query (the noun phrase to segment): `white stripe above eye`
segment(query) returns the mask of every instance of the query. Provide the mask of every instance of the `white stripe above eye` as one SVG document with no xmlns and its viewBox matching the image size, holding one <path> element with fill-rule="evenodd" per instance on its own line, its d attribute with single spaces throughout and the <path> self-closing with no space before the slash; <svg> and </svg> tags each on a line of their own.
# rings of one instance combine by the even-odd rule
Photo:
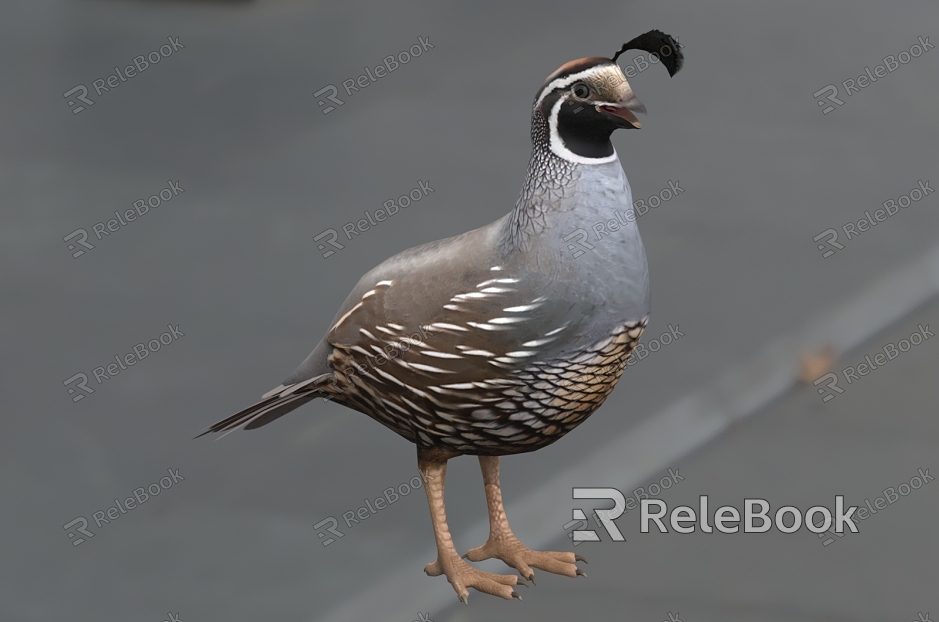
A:
<svg viewBox="0 0 939 622">
<path fill-rule="evenodd" d="M 565 87 L 570 85 L 577 81 L 586 79 L 598 74 L 608 72 L 611 67 L 605 64 L 599 65 L 565 77 L 556 79 L 544 87 L 535 104 L 535 109 L 539 106 L 544 98 L 550 93 L 556 89 Z"/>
</svg>

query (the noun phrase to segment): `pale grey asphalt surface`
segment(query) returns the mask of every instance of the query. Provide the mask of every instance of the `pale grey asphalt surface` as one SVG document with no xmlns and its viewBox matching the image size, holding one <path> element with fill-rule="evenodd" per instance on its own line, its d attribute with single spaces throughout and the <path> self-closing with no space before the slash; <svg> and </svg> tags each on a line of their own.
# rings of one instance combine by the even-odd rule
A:
<svg viewBox="0 0 939 622">
<path fill-rule="evenodd" d="M 865 507 L 893 487 L 894 503 L 857 521 L 858 533 L 821 538 L 803 529 L 795 533 L 712 534 L 640 533 L 639 509 L 630 510 L 615 521 L 627 541 L 572 545 L 559 537 L 554 550 L 574 550 L 588 559 L 586 580 L 538 575 L 538 586 L 522 592 L 524 602 L 515 607 L 477 597 L 468 610 L 459 603 L 433 618 L 435 622 L 572 620 L 613 619 L 661 621 L 676 612 L 684 622 L 791 622 L 916 620 L 918 612 L 939 612 L 936 561 L 939 549 L 933 526 L 939 509 L 939 485 L 933 480 L 904 496 L 896 496 L 895 489 L 928 468 L 929 477 L 939 476 L 939 420 L 936 416 L 939 389 L 933 380 L 939 364 L 939 342 L 933 337 L 848 385 L 842 376 L 839 385 L 846 391 L 825 404 L 812 386 L 801 386 L 786 393 L 773 404 L 673 466 L 684 480 L 658 495 L 670 509 L 683 504 L 698 509 L 699 495 L 708 495 L 710 513 L 723 504 L 742 509 L 745 498 L 768 499 L 773 510 L 788 504 L 804 510 L 816 505 L 834 507 L 835 495 L 844 495 L 846 505 Z M 855 366 L 915 332 L 920 323 L 934 333 L 939 325 L 939 301 L 935 300 L 842 358 L 837 367 Z"/>
<path fill-rule="evenodd" d="M 359 3 L 9 2 L 0 5 L 0 156 L 3 373 L 0 377 L 0 525 L 0 617 L 6 620 L 162 620 L 170 610 L 185 620 L 307 620 L 359 594 L 433 539 L 423 494 L 410 495 L 323 548 L 311 525 L 353 509 L 414 475 L 414 448 L 365 417 L 331 404 L 312 404 L 259 432 L 234 434 L 217 443 L 190 436 L 272 388 L 306 356 L 359 276 L 394 252 L 491 222 L 513 207 L 526 167 L 531 97 L 546 75 L 571 58 L 613 52 L 626 39 L 654 27 L 679 36 L 688 61 L 673 80 L 655 66 L 630 81 L 649 111 L 642 130 L 614 139 L 636 198 L 647 198 L 677 179 L 686 192 L 640 219 L 654 280 L 651 338 L 677 323 L 686 336 L 630 369 L 608 403 L 578 431 L 546 450 L 504 460 L 503 481 L 510 518 L 513 494 L 543 481 L 614 435 L 936 244 L 939 221 L 934 193 L 823 259 L 812 238 L 934 177 L 938 51 L 933 49 L 822 114 L 812 94 L 908 48 L 938 22 L 935 4 L 792 3 L 771 9 L 739 2 L 526 4 L 495 10 L 416 4 L 396 8 Z M 870 531 L 823 548 L 814 536 L 636 536 L 624 545 L 593 545 L 588 581 L 543 577 L 522 603 L 499 603 L 474 593 L 462 620 L 594 617 L 659 620 L 678 610 L 684 619 L 843 620 L 911 619 L 935 603 L 934 524 L 936 493 L 928 487 L 870 521 Z M 873 495 L 935 457 L 935 346 L 929 342 L 823 407 L 810 389 L 799 391 L 681 463 L 691 477 L 665 498 L 683 501 L 704 493 L 733 500 L 743 493 L 790 500 Z M 312 238 L 412 189 L 421 178 L 436 191 L 323 260 Z M 171 467 L 187 479 L 73 547 L 61 526 L 157 480 Z M 73 404 L 62 383 L 165 331 L 170 322 L 186 335 Z M 186 191 L 72 259 L 62 238 L 81 226 L 87 228 L 162 188 L 171 178 Z M 186 47 L 72 114 L 61 94 L 157 48 L 171 35 Z M 418 41 L 425 36 L 436 47 L 322 115 L 311 93 L 357 75 Z M 451 529 L 462 550 L 461 531 L 486 514 L 476 461 L 464 458 L 451 464 L 447 497 Z M 569 518 L 570 490 L 557 490 L 559 528 Z"/>
</svg>

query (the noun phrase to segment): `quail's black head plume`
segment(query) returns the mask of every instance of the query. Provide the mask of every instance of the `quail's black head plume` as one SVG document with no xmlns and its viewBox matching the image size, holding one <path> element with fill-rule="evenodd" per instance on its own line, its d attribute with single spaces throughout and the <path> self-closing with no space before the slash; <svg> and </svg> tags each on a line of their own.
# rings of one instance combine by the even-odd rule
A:
<svg viewBox="0 0 939 622">
<path fill-rule="evenodd" d="M 208 433 L 259 428 L 318 397 L 362 412 L 417 446 L 418 466 L 423 473 L 439 557 L 424 568 L 430 576 L 445 575 L 463 603 L 470 587 L 508 599 L 517 598 L 518 576 L 485 573 L 471 566 L 456 552 L 446 519 L 444 489 L 447 460 L 463 455 L 478 455 L 489 509 L 490 538 L 463 556 L 471 562 L 497 557 L 531 580 L 534 568 L 571 577 L 586 576 L 576 563 L 585 560 L 571 552 L 530 551 L 515 537 L 505 516 L 499 479 L 499 456 L 535 451 L 564 437 L 597 410 L 616 386 L 646 326 L 651 306 L 648 263 L 632 207 L 632 192 L 610 137 L 616 130 L 642 128 L 635 114 L 646 112 L 615 60 L 626 49 L 641 49 L 657 57 L 673 75 L 683 64 L 677 41 L 655 29 L 627 43 L 613 58 L 591 57 L 572 60 L 551 73 L 533 98 L 531 123 L 532 150 L 527 175 L 514 209 L 489 225 L 449 238 L 405 250 L 365 274 L 339 309 L 321 341 L 293 373 L 257 403 L 210 427 Z M 321 268 L 321 278 L 330 278 L 332 265 Z"/>
<path fill-rule="evenodd" d="M 673 37 L 658 30 L 651 30 L 626 43 L 622 47 L 612 58 L 613 63 L 624 52 L 631 49 L 635 49 L 647 52 L 660 60 L 666 68 L 670 76 L 674 76 L 683 66 L 683 56 L 678 43 Z"/>
</svg>

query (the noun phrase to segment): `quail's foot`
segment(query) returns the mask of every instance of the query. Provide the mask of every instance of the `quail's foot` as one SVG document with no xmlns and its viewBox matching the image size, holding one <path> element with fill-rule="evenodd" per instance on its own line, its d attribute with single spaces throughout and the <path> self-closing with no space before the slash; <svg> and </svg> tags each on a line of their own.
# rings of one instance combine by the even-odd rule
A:
<svg viewBox="0 0 939 622">
<path fill-rule="evenodd" d="M 459 598 L 464 604 L 468 604 L 468 588 L 472 587 L 479 591 L 509 600 L 515 598 L 521 600 L 521 596 L 512 588 L 521 581 L 516 575 L 501 575 L 485 572 L 472 567 L 454 553 L 453 555 L 439 556 L 437 560 L 426 565 L 424 571 L 428 576 L 437 576 L 444 574 L 456 592 Z"/>
<path fill-rule="evenodd" d="M 495 537 L 491 536 L 484 545 L 470 550 L 464 557 L 475 562 L 496 558 L 519 571 L 522 576 L 534 583 L 534 573 L 532 568 L 537 568 L 544 571 L 571 577 L 586 576 L 585 572 L 576 566 L 576 562 L 581 561 L 587 562 L 582 556 L 569 552 L 533 551 L 520 542 L 512 533 L 503 536 Z"/>
</svg>

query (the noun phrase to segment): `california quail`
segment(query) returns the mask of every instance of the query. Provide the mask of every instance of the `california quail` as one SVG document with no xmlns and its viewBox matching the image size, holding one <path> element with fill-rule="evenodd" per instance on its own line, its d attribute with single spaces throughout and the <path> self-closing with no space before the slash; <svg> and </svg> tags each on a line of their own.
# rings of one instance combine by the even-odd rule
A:
<svg viewBox="0 0 939 622">
<path fill-rule="evenodd" d="M 570 61 L 549 76 L 535 97 L 531 122 L 532 151 L 528 174 L 514 210 L 486 227 L 400 252 L 364 275 L 341 307 L 324 338 L 291 376 L 256 404 L 210 427 L 205 433 L 257 428 L 320 396 L 364 413 L 417 445 L 419 469 L 424 473 L 439 557 L 424 569 L 431 576 L 445 574 L 462 601 L 467 602 L 469 587 L 505 598 L 516 597 L 517 576 L 484 573 L 468 565 L 455 551 L 446 522 L 443 494 L 447 459 L 466 454 L 479 456 L 490 511 L 489 541 L 465 555 L 471 562 L 497 557 L 533 580 L 532 567 L 572 577 L 583 574 L 573 553 L 533 552 L 514 538 L 503 509 L 498 476 L 499 456 L 533 451 L 558 440 L 594 412 L 613 389 L 645 327 L 651 307 L 645 251 L 634 218 L 591 251 L 575 257 L 565 240 L 571 232 L 609 221 L 617 211 L 632 207 L 631 190 L 609 137 L 616 128 L 641 128 L 634 112 L 645 112 L 615 60 L 626 49 L 641 49 L 659 59 L 672 76 L 682 67 L 682 55 L 674 38 L 654 29 L 625 44 L 612 58 L 593 57 Z"/>
</svg>

